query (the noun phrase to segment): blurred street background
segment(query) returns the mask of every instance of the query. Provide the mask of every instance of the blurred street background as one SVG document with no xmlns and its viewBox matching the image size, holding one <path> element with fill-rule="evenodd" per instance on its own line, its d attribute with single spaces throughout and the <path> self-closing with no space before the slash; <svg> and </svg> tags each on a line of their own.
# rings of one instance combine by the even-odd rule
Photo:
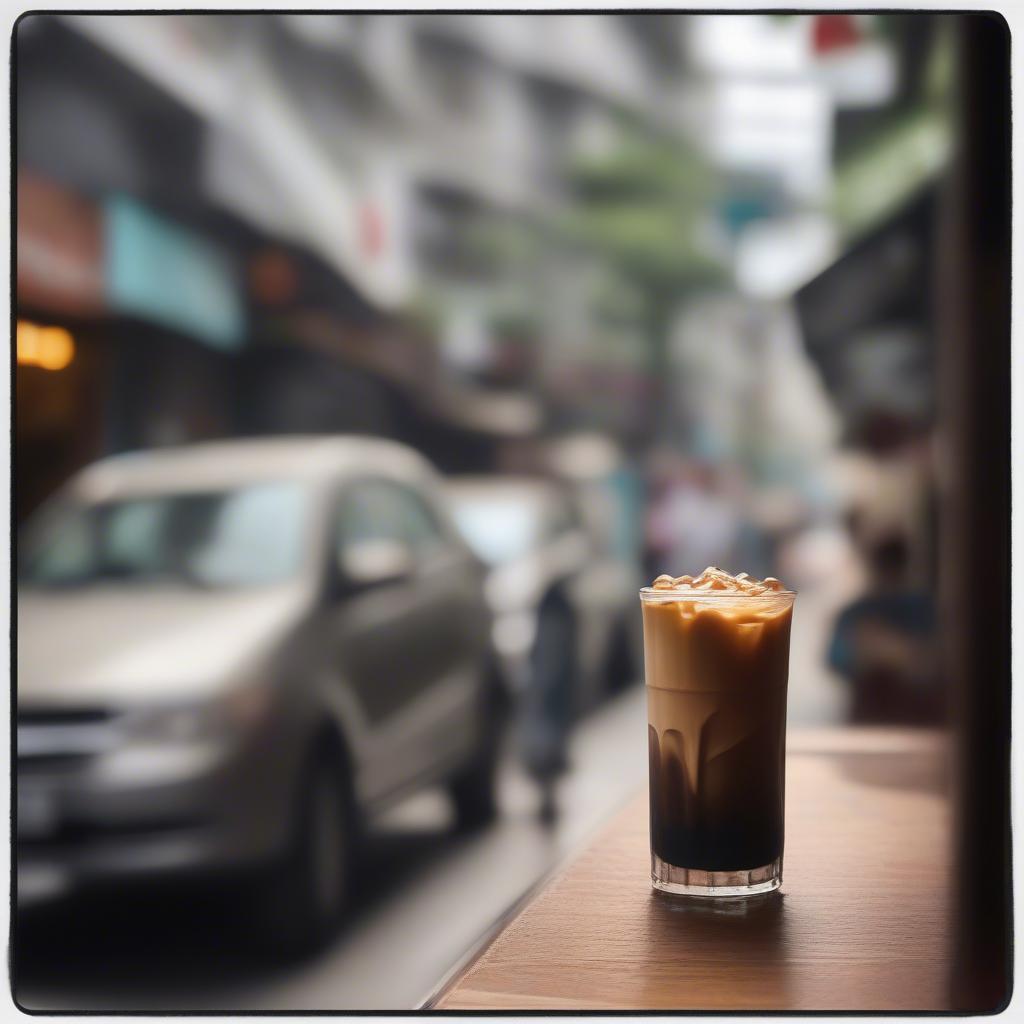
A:
<svg viewBox="0 0 1024 1024">
<path fill-rule="evenodd" d="M 644 783 L 645 739 L 637 588 L 661 573 L 698 573 L 707 565 L 781 579 L 797 592 L 790 676 L 789 724 L 943 723 L 946 685 L 933 647 L 937 572 L 934 282 L 939 198 L 955 150 L 956 20 L 942 15 L 355 14 L 26 16 L 16 26 L 17 322 L 15 497 L 19 539 L 19 926 L 14 955 L 18 998 L 26 1008 L 399 1009 L 416 1005 L 506 908 Z M 106 851 L 202 818 L 153 789 L 159 825 L 127 821 L 122 789 L 105 797 L 103 759 L 212 740 L 223 710 L 167 717 L 164 707 L 198 699 L 182 664 L 206 680 L 245 627 L 252 636 L 236 663 L 307 672 L 321 615 L 297 580 L 320 513 L 297 514 L 284 478 L 356 481 L 392 463 L 407 506 L 377 493 L 354 519 L 359 559 L 341 552 L 341 608 L 385 597 L 373 613 L 388 621 L 418 579 L 407 552 L 444 550 L 486 617 L 452 614 L 428 627 L 405 607 L 386 644 L 410 653 L 399 669 L 374 647 L 356 661 L 397 722 L 404 708 L 434 729 L 401 763 L 371 764 L 378 734 L 337 735 L 348 782 L 325 792 L 373 819 L 344 921 L 296 959 L 254 949 L 235 900 L 219 890 L 178 898 L 179 877 L 122 880 Z M 389 673 L 415 673 L 455 650 L 449 676 L 483 674 L 503 696 L 505 737 L 490 762 L 454 687 L 398 687 Z M 309 849 L 347 850 L 319 809 L 311 797 Z M 151 716 L 119 747 L 124 709 Z M 255 730 L 262 706 L 256 698 L 230 709 Z M 326 868 L 315 899 L 341 906 Z M 398 466 L 409 449 L 435 473 Z M 258 603 L 273 589 L 285 614 Z M 495 806 L 479 783 L 495 773 Z M 340 434 L 349 447 L 314 448 Z"/>
</svg>

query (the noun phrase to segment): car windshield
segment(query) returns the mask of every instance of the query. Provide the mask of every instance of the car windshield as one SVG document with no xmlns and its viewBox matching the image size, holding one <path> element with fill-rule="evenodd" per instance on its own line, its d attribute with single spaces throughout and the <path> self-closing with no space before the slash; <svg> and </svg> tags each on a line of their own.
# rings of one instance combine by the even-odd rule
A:
<svg viewBox="0 0 1024 1024">
<path fill-rule="evenodd" d="M 454 516 L 457 524 L 476 554 L 489 565 L 495 566 L 523 557 L 540 542 L 542 526 L 542 510 L 536 503 L 511 496 L 497 494 L 484 496 L 457 496 L 454 502 Z"/>
<path fill-rule="evenodd" d="M 287 580 L 297 572 L 301 557 L 308 497 L 299 484 L 275 482 L 213 492 L 148 495 L 88 505 L 77 503 L 64 505 L 40 524 L 22 560 L 24 582 L 47 587 L 79 586 L 111 581 L 182 583 L 207 588 L 259 586 Z"/>
</svg>

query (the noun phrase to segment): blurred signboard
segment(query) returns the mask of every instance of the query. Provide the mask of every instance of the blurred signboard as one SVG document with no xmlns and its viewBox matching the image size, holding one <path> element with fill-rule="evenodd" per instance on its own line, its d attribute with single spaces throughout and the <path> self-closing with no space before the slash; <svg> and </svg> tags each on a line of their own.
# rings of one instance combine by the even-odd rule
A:
<svg viewBox="0 0 1024 1024">
<path fill-rule="evenodd" d="M 899 70 L 895 51 L 879 34 L 870 16 L 845 12 L 812 15 L 810 40 L 818 80 L 827 87 L 837 106 L 842 108 L 875 107 L 891 101 L 896 90 Z"/>
<path fill-rule="evenodd" d="M 17 300 L 20 305 L 75 316 L 90 316 L 100 314 L 105 307 L 103 273 L 101 211 L 88 200 L 31 174 L 20 172 L 17 183 Z"/>
<path fill-rule="evenodd" d="M 104 205 L 108 301 L 113 310 L 147 319 L 191 335 L 213 348 L 231 351 L 240 347 L 244 339 L 244 315 L 241 295 L 234 268 L 224 254 L 207 241 L 126 196 L 119 194 L 108 199 Z"/>
<path fill-rule="evenodd" d="M 849 419 L 853 419 L 864 410 L 881 408 L 923 421 L 930 415 L 932 361 L 931 284 L 934 271 L 934 230 L 938 189 L 933 183 L 880 227 L 860 239 L 841 258 L 796 293 L 795 303 L 807 349 Z"/>
</svg>

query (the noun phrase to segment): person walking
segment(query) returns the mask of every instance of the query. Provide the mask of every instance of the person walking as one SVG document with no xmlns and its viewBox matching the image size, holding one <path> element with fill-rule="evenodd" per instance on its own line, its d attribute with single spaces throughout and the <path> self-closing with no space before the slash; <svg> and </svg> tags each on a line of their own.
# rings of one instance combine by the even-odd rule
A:
<svg viewBox="0 0 1024 1024">
<path fill-rule="evenodd" d="M 537 634 L 531 654 L 530 670 L 521 710 L 521 745 L 524 767 L 540 789 L 540 820 L 550 826 L 557 820 L 556 781 L 569 769 L 568 742 L 576 683 L 577 628 L 574 614 L 567 598 L 560 588 L 551 588 L 539 607 Z"/>
</svg>

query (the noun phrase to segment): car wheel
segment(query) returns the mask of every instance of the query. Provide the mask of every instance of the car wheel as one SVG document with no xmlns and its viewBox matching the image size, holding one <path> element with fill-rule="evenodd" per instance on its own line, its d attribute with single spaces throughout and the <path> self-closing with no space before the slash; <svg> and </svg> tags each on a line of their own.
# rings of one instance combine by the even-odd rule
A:
<svg viewBox="0 0 1024 1024">
<path fill-rule="evenodd" d="M 290 847 L 283 859 L 262 882 L 257 896 L 262 909 L 262 933 L 275 950 L 285 953 L 300 953 L 315 950 L 329 937 L 347 909 L 351 892 L 351 878 L 355 856 L 355 817 L 350 785 L 337 760 L 324 750 L 314 757 L 300 784 L 297 810 Z"/>
<path fill-rule="evenodd" d="M 506 723 L 506 701 L 501 697 L 498 683 L 491 683 L 487 690 L 481 739 L 474 757 L 450 782 L 448 788 L 455 810 L 457 827 L 466 830 L 478 828 L 492 821 L 497 813 L 497 778 Z"/>
</svg>

